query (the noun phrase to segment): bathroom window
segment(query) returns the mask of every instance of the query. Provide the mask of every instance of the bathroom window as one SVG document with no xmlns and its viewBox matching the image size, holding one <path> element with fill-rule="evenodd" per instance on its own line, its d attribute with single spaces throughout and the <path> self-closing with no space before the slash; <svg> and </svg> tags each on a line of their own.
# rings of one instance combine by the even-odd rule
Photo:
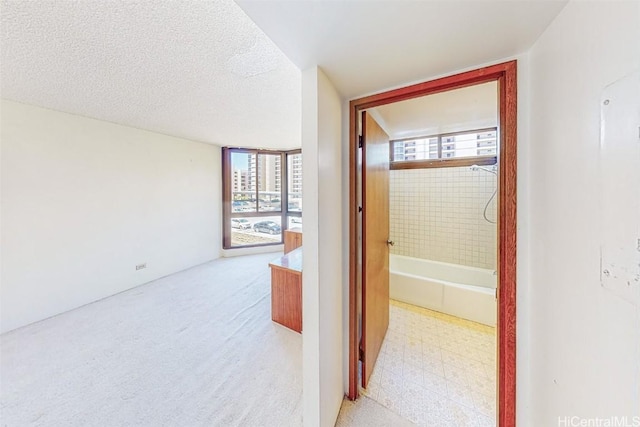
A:
<svg viewBox="0 0 640 427">
<path fill-rule="evenodd" d="M 223 151 L 223 245 L 224 249 L 281 244 L 283 240 L 283 230 L 301 225 L 302 209 L 302 155 L 300 150 L 286 151 L 276 151 L 230 148 L 225 147 Z"/>
<path fill-rule="evenodd" d="M 498 134 L 496 128 L 483 129 L 397 140 L 392 140 L 390 151 L 391 169 L 462 166 L 496 164 Z"/>
</svg>

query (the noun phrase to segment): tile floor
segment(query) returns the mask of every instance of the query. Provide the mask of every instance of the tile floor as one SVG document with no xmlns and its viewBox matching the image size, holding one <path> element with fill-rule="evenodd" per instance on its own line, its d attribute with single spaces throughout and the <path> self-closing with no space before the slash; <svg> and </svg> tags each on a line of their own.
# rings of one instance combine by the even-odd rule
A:
<svg viewBox="0 0 640 427">
<path fill-rule="evenodd" d="M 496 394 L 495 328 L 396 301 L 391 300 L 389 329 L 367 388 L 363 393 L 418 425 L 433 427 L 484 427 L 495 426 Z"/>
</svg>

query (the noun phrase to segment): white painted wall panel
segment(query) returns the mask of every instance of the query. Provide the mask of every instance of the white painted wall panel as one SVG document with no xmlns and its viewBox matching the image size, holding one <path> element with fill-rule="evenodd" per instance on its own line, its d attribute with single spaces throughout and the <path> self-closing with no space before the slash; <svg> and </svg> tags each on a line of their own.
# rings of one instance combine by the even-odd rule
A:
<svg viewBox="0 0 640 427">
<path fill-rule="evenodd" d="M 3 100 L 1 120 L 2 162 L 2 244 L 1 329 L 6 331 L 43 319 L 218 257 L 220 253 L 221 203 L 221 164 L 219 147 L 176 138 L 46 109 Z M 147 269 L 136 271 L 135 265 L 147 263 Z"/>
<path fill-rule="evenodd" d="M 342 249 L 343 245 L 341 204 L 342 198 L 342 149 L 341 140 L 342 124 L 341 101 L 329 80 L 319 68 L 313 67 L 302 72 L 303 92 L 302 142 L 304 179 L 303 188 L 304 219 L 303 224 L 303 361 L 304 426 L 334 426 L 343 396 L 343 374 L 342 363 L 343 353 L 342 288 Z"/>
<path fill-rule="evenodd" d="M 640 415 L 640 313 L 637 308 L 600 284 L 600 255 L 601 233 L 607 233 L 608 226 L 600 230 L 602 207 L 600 193 L 600 121 L 601 95 L 608 85 L 640 68 L 640 2 L 583 2 L 575 1 L 568 4 L 531 49 L 531 141 L 530 152 L 531 174 L 531 222 L 530 351 L 530 426 L 557 425 L 567 415 L 587 419 Z"/>
</svg>

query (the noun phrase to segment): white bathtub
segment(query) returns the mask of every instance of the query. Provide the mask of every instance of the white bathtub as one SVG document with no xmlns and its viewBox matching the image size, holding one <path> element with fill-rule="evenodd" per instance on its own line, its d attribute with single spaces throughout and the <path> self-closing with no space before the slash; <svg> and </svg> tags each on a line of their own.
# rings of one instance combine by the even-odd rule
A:
<svg viewBox="0 0 640 427">
<path fill-rule="evenodd" d="M 472 267 L 427 260 L 392 254 L 390 258 L 390 298 L 484 324 L 492 326 L 496 325 L 497 310 L 495 297 L 497 278 L 493 270 Z"/>
</svg>

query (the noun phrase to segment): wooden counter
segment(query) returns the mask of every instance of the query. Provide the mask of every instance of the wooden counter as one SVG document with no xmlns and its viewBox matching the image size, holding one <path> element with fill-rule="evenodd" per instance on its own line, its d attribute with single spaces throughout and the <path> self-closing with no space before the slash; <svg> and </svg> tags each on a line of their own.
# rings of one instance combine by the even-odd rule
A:
<svg viewBox="0 0 640 427">
<path fill-rule="evenodd" d="M 302 329 L 302 246 L 273 261 L 269 265 L 271 268 L 271 288 L 272 310 L 272 320 L 297 332 L 301 333 Z"/>
</svg>

